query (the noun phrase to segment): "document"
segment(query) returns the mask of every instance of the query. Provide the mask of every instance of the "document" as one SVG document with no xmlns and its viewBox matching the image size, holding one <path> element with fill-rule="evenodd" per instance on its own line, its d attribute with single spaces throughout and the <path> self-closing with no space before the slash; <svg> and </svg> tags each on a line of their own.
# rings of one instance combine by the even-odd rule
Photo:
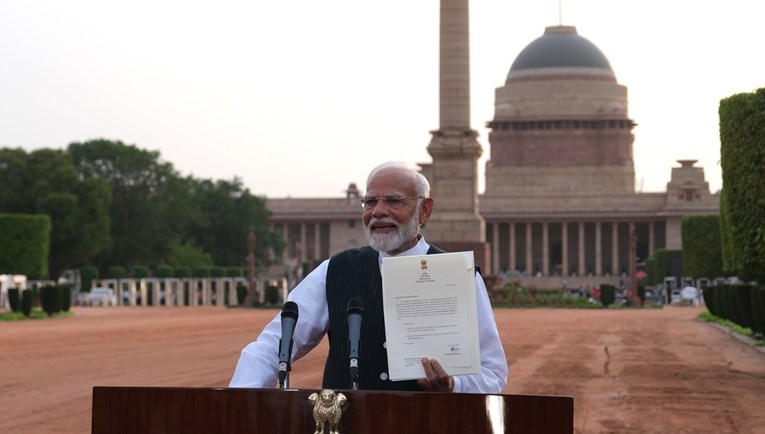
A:
<svg viewBox="0 0 765 434">
<path fill-rule="evenodd" d="M 449 375 L 466 375 L 480 373 L 480 365 L 474 262 L 472 251 L 428 255 L 384 258 L 382 264 L 383 297 L 386 340 L 390 379 L 394 381 L 426 378 L 421 358 L 437 359 Z"/>
</svg>

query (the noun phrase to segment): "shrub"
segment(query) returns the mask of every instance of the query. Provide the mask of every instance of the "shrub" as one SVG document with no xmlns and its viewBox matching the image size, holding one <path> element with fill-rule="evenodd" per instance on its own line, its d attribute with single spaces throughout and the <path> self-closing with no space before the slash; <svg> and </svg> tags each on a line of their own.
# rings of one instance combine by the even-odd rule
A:
<svg viewBox="0 0 765 434">
<path fill-rule="evenodd" d="M 244 270 L 243 268 L 239 267 L 226 267 L 226 277 L 242 277 L 245 275 Z"/>
<path fill-rule="evenodd" d="M 8 288 L 8 299 L 10 307 L 12 312 L 18 312 L 20 309 L 20 293 L 18 288 Z"/>
<path fill-rule="evenodd" d="M 118 266 L 109 266 L 107 272 L 108 278 L 113 279 L 124 279 L 127 275 L 125 268 L 126 267 Z"/>
<path fill-rule="evenodd" d="M 268 285 L 265 290 L 265 300 L 264 300 L 266 304 L 274 305 L 278 304 L 279 299 L 278 287 Z"/>
<path fill-rule="evenodd" d="M 178 266 L 174 267 L 173 272 L 174 277 L 179 278 L 187 278 L 191 277 L 191 269 L 188 267 L 181 266 Z"/>
<path fill-rule="evenodd" d="M 607 307 L 615 302 L 615 286 L 608 284 L 602 284 L 600 287 L 600 293 L 601 291 L 600 299 L 603 306 Z"/>
<path fill-rule="evenodd" d="M 47 313 L 50 317 L 51 316 L 60 310 L 59 305 L 59 292 L 57 286 L 45 286 L 40 289 L 40 299 L 42 306 L 43 311 Z"/>
<path fill-rule="evenodd" d="M 210 273 L 211 269 L 208 267 L 194 267 L 192 271 L 192 276 L 198 278 L 203 278 L 210 277 Z"/>
<path fill-rule="evenodd" d="M 136 265 L 130 268 L 130 276 L 133 278 L 141 279 L 142 278 L 146 278 L 150 276 L 149 269 L 147 266 L 143 265 Z"/>
<path fill-rule="evenodd" d="M 156 266 L 155 273 L 156 277 L 161 278 L 170 278 L 174 276 L 174 270 L 171 266 L 163 264 Z"/>
<path fill-rule="evenodd" d="M 21 311 L 26 317 L 30 316 L 32 308 L 32 304 L 34 296 L 33 290 L 24 290 L 21 294 Z"/>
<path fill-rule="evenodd" d="M 48 278 L 48 259 L 50 247 L 50 236 L 52 224 L 49 216 L 40 214 L 6 214 L 0 213 L 0 246 L 4 247 L 0 252 L 0 274 L 15 274 L 26 275 L 29 279 L 38 280 Z"/>
<path fill-rule="evenodd" d="M 70 310 L 71 302 L 71 288 L 66 285 L 58 285 L 59 307 L 61 311 L 66 312 Z"/>
<path fill-rule="evenodd" d="M 238 283 L 236 287 L 237 299 L 237 301 L 239 305 L 243 305 L 244 304 L 247 293 L 247 286 L 242 283 Z"/>
<path fill-rule="evenodd" d="M 92 286 L 92 282 L 94 279 L 98 279 L 99 275 L 97 267 L 91 265 L 80 267 L 80 291 L 88 292 Z"/>
</svg>

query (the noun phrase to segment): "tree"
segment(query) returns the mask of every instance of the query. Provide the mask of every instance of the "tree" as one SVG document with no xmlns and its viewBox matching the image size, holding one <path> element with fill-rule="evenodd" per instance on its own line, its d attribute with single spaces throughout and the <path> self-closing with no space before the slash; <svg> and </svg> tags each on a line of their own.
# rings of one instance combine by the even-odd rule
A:
<svg viewBox="0 0 765 434">
<path fill-rule="evenodd" d="M 52 224 L 49 264 L 49 275 L 56 277 L 66 268 L 74 268 L 87 264 L 90 258 L 109 244 L 109 223 L 108 208 L 111 198 L 107 183 L 97 179 L 80 179 L 68 154 L 59 150 L 41 149 L 28 154 L 22 150 L 1 149 L 0 154 L 0 194 L 0 212 L 49 214 Z"/>
<path fill-rule="evenodd" d="M 268 228 L 268 219 L 270 214 L 265 205 L 265 200 L 253 195 L 243 185 L 240 179 L 235 177 L 231 180 L 204 180 L 196 182 L 194 190 L 194 201 L 198 206 L 201 214 L 204 218 L 194 222 L 189 234 L 204 250 L 211 253 L 216 265 L 246 265 L 247 248 L 246 243 L 248 230 L 252 227 L 256 235 L 256 264 L 267 265 L 269 261 L 269 253 L 271 249 L 280 253 L 284 245 L 282 237 Z"/>
<path fill-rule="evenodd" d="M 85 179 L 102 179 L 109 184 L 113 200 L 110 208 L 112 244 L 95 260 L 102 270 L 109 264 L 119 264 L 127 267 L 140 264 L 158 264 L 167 255 L 170 241 L 176 238 L 177 231 L 187 223 L 186 184 L 170 163 L 161 162 L 158 151 L 147 151 L 121 142 L 100 139 L 81 143 L 71 143 L 68 148 L 80 176 Z"/>
</svg>

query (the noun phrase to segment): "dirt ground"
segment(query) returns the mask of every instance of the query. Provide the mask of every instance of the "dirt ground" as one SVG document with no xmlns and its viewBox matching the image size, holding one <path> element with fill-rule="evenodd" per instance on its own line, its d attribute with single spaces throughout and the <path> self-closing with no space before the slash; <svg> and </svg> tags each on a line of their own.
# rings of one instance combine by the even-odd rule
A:
<svg viewBox="0 0 765 434">
<path fill-rule="evenodd" d="M 495 309 L 495 314 L 510 366 L 510 380 L 504 394 L 569 395 L 575 398 L 575 433 L 765 433 L 765 352 L 736 338 L 720 328 L 695 319 L 702 307 L 670 307 L 662 309 L 625 310 Z M 120 308 L 77 307 L 73 317 L 19 322 L 0 322 L 0 433 L 86 433 L 90 432 L 92 387 L 98 385 L 226 387 L 241 350 L 278 311 L 274 310 L 207 308 Z M 289 386 L 296 388 L 318 388 L 326 349 L 325 344 L 294 365 Z"/>
</svg>

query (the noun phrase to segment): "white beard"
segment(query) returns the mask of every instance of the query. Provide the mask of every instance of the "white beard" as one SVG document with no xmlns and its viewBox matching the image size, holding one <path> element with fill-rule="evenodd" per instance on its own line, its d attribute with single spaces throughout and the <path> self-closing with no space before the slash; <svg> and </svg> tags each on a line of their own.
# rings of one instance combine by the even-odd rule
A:
<svg viewBox="0 0 765 434">
<path fill-rule="evenodd" d="M 399 223 L 390 217 L 378 218 L 372 218 L 368 225 L 364 226 L 364 231 L 370 246 L 377 251 L 390 252 L 398 249 L 416 237 L 419 229 L 419 210 L 412 217 L 409 221 L 404 224 Z M 371 227 L 377 223 L 389 223 L 395 225 L 397 231 L 390 233 L 373 233 Z"/>
</svg>

